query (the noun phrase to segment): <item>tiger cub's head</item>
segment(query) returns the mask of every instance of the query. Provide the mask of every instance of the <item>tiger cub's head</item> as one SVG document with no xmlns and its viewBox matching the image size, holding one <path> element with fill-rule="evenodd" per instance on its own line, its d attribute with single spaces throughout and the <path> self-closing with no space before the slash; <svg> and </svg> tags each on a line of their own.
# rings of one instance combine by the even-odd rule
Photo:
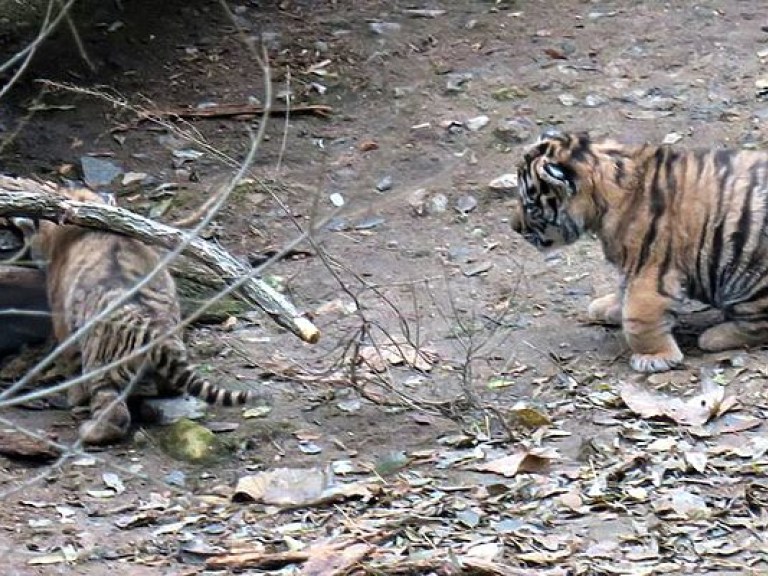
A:
<svg viewBox="0 0 768 576">
<path fill-rule="evenodd" d="M 587 133 L 564 133 L 549 129 L 541 135 L 537 142 L 528 149 L 518 167 L 518 194 L 520 203 L 512 221 L 513 229 L 522 234 L 527 241 L 542 250 L 575 242 L 584 232 L 591 229 L 600 215 L 599 197 L 594 194 L 598 157 L 593 149 L 593 143 Z"/>
<path fill-rule="evenodd" d="M 33 260 L 45 261 L 55 248 L 65 236 L 67 230 L 73 230 L 71 226 L 63 226 L 47 220 L 39 220 L 23 217 L 12 218 L 13 223 L 23 232 L 25 243 L 29 249 Z M 116 206 L 115 196 L 109 193 L 95 192 L 85 188 L 74 188 L 70 189 L 60 188 L 58 193 L 70 200 L 78 202 L 88 202 Z"/>
</svg>

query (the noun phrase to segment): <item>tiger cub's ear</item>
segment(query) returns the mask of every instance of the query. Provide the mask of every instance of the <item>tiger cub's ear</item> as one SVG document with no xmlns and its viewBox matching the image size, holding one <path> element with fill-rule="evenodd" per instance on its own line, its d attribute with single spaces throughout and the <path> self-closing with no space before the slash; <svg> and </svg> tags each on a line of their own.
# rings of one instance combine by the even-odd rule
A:
<svg viewBox="0 0 768 576">
<path fill-rule="evenodd" d="M 106 205 L 111 206 L 117 206 L 116 197 L 114 193 L 103 191 L 97 191 L 98 195 Z"/>
</svg>

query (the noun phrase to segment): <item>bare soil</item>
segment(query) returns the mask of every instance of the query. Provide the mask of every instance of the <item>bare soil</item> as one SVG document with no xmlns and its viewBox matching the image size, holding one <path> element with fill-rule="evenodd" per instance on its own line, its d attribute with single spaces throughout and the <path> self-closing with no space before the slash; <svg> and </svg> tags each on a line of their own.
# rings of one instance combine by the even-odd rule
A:
<svg viewBox="0 0 768 576">
<path fill-rule="evenodd" d="M 96 464 L 54 468 L 0 459 L 0 491 L 13 488 L 0 512 L 0 542 L 11 574 L 191 574 L 201 570 L 206 554 L 185 553 L 191 543 L 219 550 L 262 542 L 268 550 L 284 550 L 290 523 L 306 525 L 296 540 L 355 534 L 354 523 L 372 510 L 436 499 L 420 521 L 384 540 L 392 551 L 449 550 L 460 553 L 484 538 L 501 546 L 494 560 L 529 573 L 595 574 L 732 573 L 766 570 L 764 508 L 750 500 L 764 464 L 760 451 L 733 459 L 713 450 L 723 438 L 695 436 L 686 429 L 633 416 L 616 396 L 621 383 L 634 380 L 620 332 L 584 322 L 588 300 L 611 289 L 613 276 L 591 239 L 554 253 L 540 254 L 509 230 L 510 197 L 487 188 L 491 179 L 514 170 L 522 150 L 546 125 L 659 142 L 674 132 L 681 146 L 766 146 L 768 103 L 757 98 L 756 81 L 768 74 L 768 9 L 763 2 L 606 1 L 520 2 L 455 0 L 426 6 L 446 11 L 430 18 L 411 15 L 409 3 L 368 0 L 253 2 L 229 5 L 238 28 L 217 2 L 137 1 L 123 3 L 82 2 L 72 15 L 96 70 L 89 70 L 65 27 L 43 47 L 22 80 L 0 104 L 0 169 L 55 178 L 83 155 L 99 153 L 125 169 L 180 186 L 166 221 L 185 214 L 208 198 L 210 185 L 242 160 L 259 120 L 225 118 L 172 123 L 176 130 L 136 119 L 135 114 L 100 98 L 63 90 L 42 92 L 38 78 L 97 89 L 149 109 L 265 100 L 265 77 L 247 42 L 265 40 L 273 92 L 293 91 L 295 104 L 329 104 L 332 116 L 293 115 L 271 120 L 251 176 L 274 179 L 283 208 L 266 193 L 238 193 L 217 219 L 212 235 L 238 257 L 252 260 L 280 247 L 332 211 L 331 193 L 343 195 L 346 208 L 295 256 L 281 260 L 267 271 L 301 309 L 309 311 L 324 334 L 317 346 L 305 345 L 257 314 L 239 319 L 234 326 L 197 326 L 189 335 L 191 349 L 218 382 L 260 387 L 274 396 L 274 408 L 265 418 L 247 419 L 220 409 L 205 421 L 239 423 L 237 430 L 221 434 L 233 449 L 202 468 L 175 460 L 160 448 L 160 427 L 146 426 L 123 445 L 99 452 Z M 379 466 L 389 491 L 375 501 L 272 514 L 253 504 L 227 502 L 236 478 L 276 467 L 324 467 L 346 459 L 363 471 Z M 429 372 L 393 365 L 382 376 L 393 388 L 366 387 L 393 402 L 389 407 L 369 401 L 351 381 L 326 375 L 364 324 L 372 334 L 362 345 L 408 336 L 435 355 Z M 704 355 L 685 332 L 686 368 L 640 381 L 684 392 L 695 389 L 699 367 L 716 367 L 746 415 L 763 419 L 765 351 Z M 506 477 L 467 469 L 474 456 L 451 457 L 481 449 L 489 459 L 524 446 L 556 448 L 559 455 L 547 472 Z M 7 410 L 3 417 L 67 443 L 75 440 L 76 426 L 67 410 Z M 706 515 L 690 517 L 659 505 L 682 485 L 706 501 Z M 139 513 L 152 492 L 174 498 L 148 525 L 120 527 L 116 518 Z M 537 431 L 518 426 L 508 410 L 521 400 L 533 406 L 554 423 Z M 126 491 L 111 498 L 94 497 L 86 491 L 104 488 L 105 462 L 117 466 Z M 157 203 L 146 187 L 118 188 L 122 205 L 144 211 Z M 81 553 L 77 562 L 35 566 L 27 562 L 69 544 Z M 0 46 L 8 54 L 30 39 L 32 25 L 0 31 Z M 447 197 L 447 210 L 418 215 L 419 189 Z M 190 147 L 206 154 L 175 169 L 171 151 Z M 760 427 L 727 435 L 733 445 L 746 445 L 766 432 Z M 702 473 L 686 463 L 686 452 L 712 454 Z M 156 528 L 199 513 L 201 518 L 165 533 Z M 185 472 L 184 488 L 164 484 L 173 471 Z M 214 493 L 226 497 L 206 509 L 198 497 Z M 487 115 L 488 125 L 471 131 L 464 122 Z M 455 207 L 470 195 L 478 206 L 465 214 Z M 509 491 L 497 502 L 487 496 L 497 484 Z M 508 532 L 497 527 L 504 518 L 520 524 Z M 603 492 L 592 487 L 609 470 Z M 478 522 L 467 521 L 466 509 L 478 512 Z M 732 548 L 704 546 L 725 539 Z M 377 190 L 383 179 L 391 179 L 391 189 Z M 464 433 L 467 447 L 450 443 Z M 413 481 L 428 478 L 432 492 Z M 672 439 L 660 450 L 657 439 Z"/>
</svg>

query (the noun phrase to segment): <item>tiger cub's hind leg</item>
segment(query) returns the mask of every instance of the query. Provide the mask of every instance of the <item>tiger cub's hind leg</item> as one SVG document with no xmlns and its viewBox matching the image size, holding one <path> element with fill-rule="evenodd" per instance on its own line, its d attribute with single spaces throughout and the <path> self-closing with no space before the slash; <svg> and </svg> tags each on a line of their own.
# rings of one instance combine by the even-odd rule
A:
<svg viewBox="0 0 768 576">
<path fill-rule="evenodd" d="M 721 323 L 711 327 L 700 335 L 698 341 L 699 348 L 705 351 L 714 352 L 749 347 L 753 347 L 768 343 L 768 319 L 760 321 L 752 321 L 734 320 Z"/>
<path fill-rule="evenodd" d="M 590 321 L 612 325 L 621 325 L 622 321 L 622 295 L 619 291 L 591 300 L 588 309 L 588 316 Z"/>
<path fill-rule="evenodd" d="M 101 445 L 113 443 L 123 439 L 127 435 L 131 422 L 131 417 L 125 399 L 120 398 L 120 389 L 115 386 L 101 386 L 93 391 L 90 401 L 90 418 L 81 424 L 79 431 L 79 438 L 84 444 Z"/>
</svg>

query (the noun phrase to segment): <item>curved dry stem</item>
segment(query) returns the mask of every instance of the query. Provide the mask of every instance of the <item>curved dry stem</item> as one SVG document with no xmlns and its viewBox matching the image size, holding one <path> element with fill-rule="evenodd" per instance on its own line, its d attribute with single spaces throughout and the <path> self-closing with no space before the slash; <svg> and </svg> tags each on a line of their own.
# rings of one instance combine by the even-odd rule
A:
<svg viewBox="0 0 768 576">
<path fill-rule="evenodd" d="M 53 5 L 55 0 L 50 0 L 46 12 L 45 18 L 36 38 L 23 49 L 9 58 L 2 64 L 0 64 L 0 74 L 13 66 L 19 61 L 23 59 L 22 63 L 10 79 L 0 90 L 0 99 L 5 95 L 24 73 L 34 55 L 40 46 L 50 35 L 64 18 L 68 16 L 69 11 L 74 4 L 76 0 L 68 0 L 61 8 L 58 14 L 51 20 L 51 14 L 53 10 Z"/>
</svg>

